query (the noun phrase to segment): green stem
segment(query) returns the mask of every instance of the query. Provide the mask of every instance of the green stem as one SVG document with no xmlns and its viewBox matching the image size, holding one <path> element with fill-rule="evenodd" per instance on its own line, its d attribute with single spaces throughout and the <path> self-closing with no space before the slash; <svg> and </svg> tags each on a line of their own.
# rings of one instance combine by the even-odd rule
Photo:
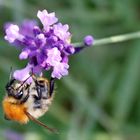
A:
<svg viewBox="0 0 140 140">
<path fill-rule="evenodd" d="M 118 35 L 114 36 L 101 39 L 97 39 L 97 41 L 95 38 L 94 45 L 95 46 L 97 46 L 109 44 L 121 42 L 134 39 L 140 38 L 140 31 L 138 31 L 136 32 L 131 33 L 120 35 Z M 81 44 L 82 43 L 74 43 L 75 46 L 77 46 Z"/>
</svg>

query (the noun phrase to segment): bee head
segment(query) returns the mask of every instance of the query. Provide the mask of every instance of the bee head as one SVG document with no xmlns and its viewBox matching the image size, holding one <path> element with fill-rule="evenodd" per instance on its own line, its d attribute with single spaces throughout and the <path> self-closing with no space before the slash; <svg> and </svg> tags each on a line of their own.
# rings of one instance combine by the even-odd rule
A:
<svg viewBox="0 0 140 140">
<path fill-rule="evenodd" d="M 19 85 L 22 85 L 16 81 L 18 80 L 12 79 L 7 83 L 6 88 L 6 90 L 9 98 L 10 97 L 14 97 L 16 99 L 21 99 L 23 95 L 23 93 L 24 87 Z"/>
</svg>

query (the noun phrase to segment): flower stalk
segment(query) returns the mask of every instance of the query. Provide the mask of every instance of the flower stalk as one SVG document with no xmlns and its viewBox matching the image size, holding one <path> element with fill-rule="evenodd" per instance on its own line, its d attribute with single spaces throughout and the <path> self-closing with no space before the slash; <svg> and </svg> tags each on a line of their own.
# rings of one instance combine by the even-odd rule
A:
<svg viewBox="0 0 140 140">
<path fill-rule="evenodd" d="M 140 31 L 136 31 L 138 32 L 134 32 L 126 34 L 118 35 L 104 38 L 100 39 L 95 39 L 94 42 L 94 46 L 100 46 L 110 44 L 122 42 L 126 41 L 140 38 Z M 73 43 L 75 47 L 76 46 L 81 46 L 81 43 L 79 42 L 77 43 Z"/>
</svg>

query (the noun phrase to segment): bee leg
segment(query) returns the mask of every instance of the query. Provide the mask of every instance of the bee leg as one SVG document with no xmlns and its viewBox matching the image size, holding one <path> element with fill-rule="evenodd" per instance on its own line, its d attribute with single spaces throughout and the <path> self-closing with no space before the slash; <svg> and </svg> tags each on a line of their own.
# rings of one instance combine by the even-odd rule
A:
<svg viewBox="0 0 140 140">
<path fill-rule="evenodd" d="M 52 78 L 51 76 L 50 83 L 50 98 L 52 95 L 54 90 L 55 78 Z"/>
<path fill-rule="evenodd" d="M 36 87 L 37 94 L 38 96 L 35 95 L 36 100 L 40 100 L 42 97 L 42 90 L 39 84 L 38 84 L 36 76 L 33 74 L 32 73 L 32 78 L 35 83 Z"/>
<path fill-rule="evenodd" d="M 42 89 L 38 83 L 36 81 L 36 88 L 38 96 L 36 97 L 39 101 L 42 97 Z"/>
</svg>

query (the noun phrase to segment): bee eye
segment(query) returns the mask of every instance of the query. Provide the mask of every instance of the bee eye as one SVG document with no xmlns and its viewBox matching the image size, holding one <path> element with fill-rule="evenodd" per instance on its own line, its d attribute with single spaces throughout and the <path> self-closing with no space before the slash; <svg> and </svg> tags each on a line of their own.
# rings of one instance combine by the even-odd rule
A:
<svg viewBox="0 0 140 140">
<path fill-rule="evenodd" d="M 15 92 L 15 89 L 11 87 L 10 86 L 7 90 L 6 88 L 8 96 L 13 96 Z"/>
<path fill-rule="evenodd" d="M 15 97 L 17 99 L 21 99 L 23 95 L 23 90 L 22 90 L 16 94 Z"/>
</svg>

